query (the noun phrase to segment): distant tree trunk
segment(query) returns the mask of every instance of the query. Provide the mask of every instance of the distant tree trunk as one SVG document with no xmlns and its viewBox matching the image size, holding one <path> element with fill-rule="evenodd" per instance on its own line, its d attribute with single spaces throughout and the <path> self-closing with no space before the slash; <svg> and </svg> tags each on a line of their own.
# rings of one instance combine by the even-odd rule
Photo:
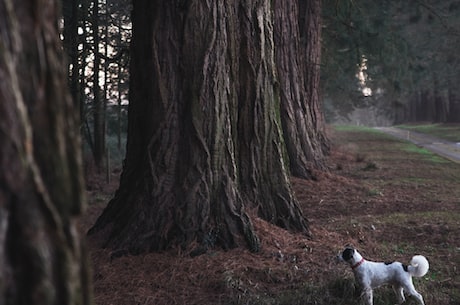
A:
<svg viewBox="0 0 460 305">
<path fill-rule="evenodd" d="M 420 91 L 420 93 L 419 102 L 417 110 L 418 115 L 417 116 L 417 121 L 426 121 L 430 122 L 434 121 L 434 115 L 435 111 L 433 95 L 431 94 L 431 90 L 427 89 Z"/>
<path fill-rule="evenodd" d="M 435 113 L 434 122 L 439 123 L 443 123 L 447 121 L 447 111 L 448 113 L 447 104 L 444 98 L 440 94 L 439 90 L 435 90 L 434 95 L 434 99 Z"/>
<path fill-rule="evenodd" d="M 122 148 L 122 142 L 121 138 L 122 132 L 122 87 L 121 89 L 122 83 L 122 65 L 119 63 L 117 66 L 117 121 L 117 147 L 120 152 Z M 122 45 L 122 39 L 121 35 L 117 35 L 116 38 L 116 44 L 118 45 Z M 118 24 L 118 28 L 120 32 L 121 30 L 121 24 Z"/>
<path fill-rule="evenodd" d="M 63 3 L 64 27 L 64 46 L 69 56 L 68 66 L 70 89 L 71 95 L 78 110 L 80 105 L 79 84 L 79 71 L 80 67 L 79 60 L 79 44 L 78 40 L 79 6 L 78 8 L 79 1 L 75 0 L 65 0 Z"/>
<path fill-rule="evenodd" d="M 88 264 L 85 248 L 78 234 L 76 218 L 81 212 L 85 201 L 81 165 L 80 142 L 75 107 L 69 94 L 63 54 L 58 31 L 58 18 L 61 14 L 56 1 L 0 0 L 0 214 L 0 304 L 41 304 L 45 305 L 70 304 L 91 304 Z"/>
<path fill-rule="evenodd" d="M 459 123 L 460 121 L 460 96 L 458 87 L 450 87 L 448 91 L 449 105 L 448 122 L 454 123 Z"/>
<path fill-rule="evenodd" d="M 306 178 L 313 178 L 312 169 L 324 169 L 325 156 L 328 152 L 328 142 L 325 137 L 323 116 L 319 104 L 320 53 L 321 49 L 320 39 L 321 33 L 321 0 L 307 1 L 296 1 L 274 0 L 276 58 L 280 84 L 281 104 L 281 115 L 287 151 L 289 157 L 291 173 L 295 176 Z"/>
<path fill-rule="evenodd" d="M 117 80 L 117 147 L 120 152 L 122 149 L 122 138 L 121 140 L 122 132 L 122 99 L 121 80 L 122 73 L 121 72 L 122 68 L 119 64 L 117 68 L 117 73 L 118 77 Z"/>
<path fill-rule="evenodd" d="M 89 122 L 88 107 L 88 96 L 86 92 L 87 87 L 84 84 L 88 83 L 87 75 L 89 74 L 89 68 L 87 64 L 87 58 L 89 57 L 91 47 L 89 42 L 90 32 L 89 33 L 90 15 L 89 0 L 80 0 L 81 6 L 80 10 L 81 12 L 81 19 L 82 25 L 80 38 L 82 44 L 80 54 L 81 58 L 80 65 L 79 83 L 82 84 L 79 86 L 80 108 L 81 133 L 86 142 L 89 146 L 91 152 L 94 152 L 94 143 Z"/>
<path fill-rule="evenodd" d="M 446 122 L 448 109 L 447 108 L 447 104 L 444 98 L 439 89 L 439 82 L 437 77 L 435 75 L 434 80 L 433 98 L 434 108 L 434 119 L 433 121 L 437 123 L 441 123 Z"/>
<path fill-rule="evenodd" d="M 249 248 L 255 251 L 259 249 L 259 241 L 253 228 L 249 211 L 253 208 L 262 218 L 286 228 L 308 233 L 307 224 L 292 193 L 283 153 L 284 149 L 279 112 L 280 102 L 273 43 L 273 18 L 271 1 L 202 1 L 186 2 L 139 0 L 134 2 L 127 154 L 119 189 L 90 232 L 106 233 L 107 243 L 112 248 L 134 252 L 165 249 L 176 245 L 188 247 L 196 242 L 200 243 L 202 249 L 217 245 L 228 248 L 240 245 L 245 241 Z"/>
<path fill-rule="evenodd" d="M 94 43 L 93 48 L 94 48 L 93 87 L 93 141 L 94 147 L 93 154 L 96 166 L 99 170 L 102 167 L 105 150 L 105 120 L 104 101 L 101 97 L 101 88 L 99 82 L 99 74 L 101 62 L 101 57 L 99 51 L 100 38 L 99 31 L 99 1 L 95 0 L 93 4 L 93 9 L 91 21 L 92 23 L 93 39 Z"/>
<path fill-rule="evenodd" d="M 420 95 L 419 91 L 415 91 L 410 97 L 409 100 L 409 104 L 407 108 L 406 115 L 406 120 L 410 122 L 415 122 L 417 119 L 417 111 L 418 103 L 420 99 L 419 97 Z"/>
<path fill-rule="evenodd" d="M 411 106 L 411 102 L 409 97 L 409 99 L 405 99 L 405 98 L 401 96 L 394 99 L 392 105 L 392 123 L 395 124 L 401 124 L 405 122 L 407 122 L 408 114 L 407 115 L 408 110 Z M 406 103 L 400 101 L 404 100 L 407 101 Z"/>
</svg>

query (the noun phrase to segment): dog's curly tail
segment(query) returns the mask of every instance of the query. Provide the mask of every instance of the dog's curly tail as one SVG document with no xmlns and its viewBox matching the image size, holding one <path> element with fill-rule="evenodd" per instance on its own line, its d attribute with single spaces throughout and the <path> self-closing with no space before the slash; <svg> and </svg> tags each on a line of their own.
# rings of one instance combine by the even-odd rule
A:
<svg viewBox="0 0 460 305">
<path fill-rule="evenodd" d="M 429 268 L 429 263 L 427 259 L 424 256 L 420 255 L 414 255 L 410 263 L 410 266 L 408 266 L 408 270 L 411 275 L 415 277 L 421 277 L 425 275 L 428 272 Z"/>
</svg>

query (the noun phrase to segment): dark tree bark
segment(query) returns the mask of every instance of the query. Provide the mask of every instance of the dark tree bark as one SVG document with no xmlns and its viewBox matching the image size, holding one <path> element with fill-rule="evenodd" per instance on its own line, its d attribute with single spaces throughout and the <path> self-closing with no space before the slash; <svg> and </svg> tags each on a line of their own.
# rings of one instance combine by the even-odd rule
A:
<svg viewBox="0 0 460 305">
<path fill-rule="evenodd" d="M 329 150 L 329 144 L 325 136 L 323 115 L 320 109 L 319 88 L 321 44 L 320 38 L 321 34 L 321 0 L 309 1 L 296 1 L 274 0 L 276 58 L 280 84 L 281 104 L 281 115 L 287 151 L 289 157 L 291 173 L 295 176 L 306 178 L 314 177 L 312 169 L 325 169 L 325 156 Z"/>
<path fill-rule="evenodd" d="M 406 118 L 402 122 L 406 121 L 411 122 L 415 122 L 417 119 L 417 109 L 420 97 L 420 93 L 418 92 L 416 92 L 410 96 L 409 100 L 409 104 L 407 108 L 406 114 Z"/>
<path fill-rule="evenodd" d="M 67 80 L 57 23 L 61 12 L 55 1 L 24 1 L 0 0 L 0 146 L 0 271 L 0 304 L 91 304 L 91 298 L 87 257 L 84 246 L 77 232 L 76 217 L 80 214 L 85 201 L 82 177 L 78 127 L 75 109 L 67 89 Z"/>
<path fill-rule="evenodd" d="M 317 167 L 321 169 L 325 169 L 325 161 L 324 157 L 330 153 L 330 144 L 326 134 L 325 122 L 320 99 L 320 74 L 321 61 L 322 11 L 322 0 L 299 0 L 301 17 L 304 13 L 305 19 L 304 23 L 299 22 L 301 36 L 300 40 L 302 44 L 302 48 L 306 62 L 304 73 L 306 73 L 305 84 L 307 96 L 306 103 L 310 109 L 307 114 L 310 118 L 312 123 L 308 129 L 308 137 L 312 139 L 314 149 L 310 154 L 310 158 Z"/>
<path fill-rule="evenodd" d="M 417 110 L 418 115 L 417 117 L 417 121 L 422 121 L 433 122 L 435 117 L 435 109 L 434 98 L 432 93 L 432 89 L 425 89 L 420 91 L 420 99 L 419 104 Z"/>
<path fill-rule="evenodd" d="M 434 84 L 433 93 L 433 108 L 434 106 L 433 122 L 440 123 L 444 123 L 447 121 L 448 109 L 448 103 L 442 95 L 439 89 L 439 81 L 437 76 L 435 75 L 434 77 L 434 81 L 433 86 Z"/>
<path fill-rule="evenodd" d="M 178 245 L 184 247 L 200 243 L 200 249 L 218 245 L 228 249 L 245 243 L 255 252 L 259 247 L 259 241 L 250 218 L 255 213 L 273 223 L 286 228 L 308 233 L 308 227 L 291 189 L 285 155 L 280 114 L 280 96 L 276 65 L 273 26 L 274 15 L 271 1 L 160 1 L 134 0 L 129 113 L 127 153 L 119 189 L 90 232 L 104 235 L 110 247 L 135 253 L 152 250 L 159 250 Z"/>
<path fill-rule="evenodd" d="M 435 90 L 434 99 L 435 109 L 434 122 L 439 123 L 445 123 L 447 120 L 448 111 L 447 104 L 445 100 L 440 94 L 438 90 Z"/>
<path fill-rule="evenodd" d="M 63 0 L 63 14 L 64 20 L 63 39 L 64 47 L 69 57 L 68 66 L 70 90 L 72 97 L 79 110 L 80 105 L 79 84 L 80 70 L 79 57 L 79 52 L 78 48 L 79 44 L 78 39 L 79 10 L 79 1 L 75 0 Z"/>
<path fill-rule="evenodd" d="M 99 26 L 99 1 L 95 0 L 93 4 L 91 23 L 92 23 L 93 45 L 94 66 L 93 69 L 93 142 L 94 146 L 93 153 L 95 164 L 98 169 L 101 169 L 103 164 L 105 152 L 105 101 L 101 96 L 100 76 L 99 75 L 101 64 L 101 56 L 99 50 L 100 41 Z"/>
<path fill-rule="evenodd" d="M 460 93 L 458 87 L 451 85 L 448 91 L 449 107 L 448 118 L 448 122 L 454 123 L 452 122 L 459 123 L 460 121 Z"/>
</svg>

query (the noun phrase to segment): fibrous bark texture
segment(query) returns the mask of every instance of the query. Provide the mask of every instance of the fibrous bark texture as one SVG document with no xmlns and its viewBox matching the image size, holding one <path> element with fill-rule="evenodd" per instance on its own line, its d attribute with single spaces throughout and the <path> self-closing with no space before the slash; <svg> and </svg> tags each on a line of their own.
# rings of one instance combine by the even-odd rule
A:
<svg viewBox="0 0 460 305">
<path fill-rule="evenodd" d="M 91 298 L 87 257 L 82 243 L 77 233 L 76 217 L 81 211 L 85 201 L 82 177 L 78 127 L 75 123 L 75 112 L 67 91 L 67 85 L 57 25 L 60 10 L 54 1 L 22 1 L 0 0 L 0 7 L 0 227 L 0 304 L 91 304 Z"/>
<path fill-rule="evenodd" d="M 196 245 L 201 249 L 217 245 L 228 249 L 245 243 L 251 250 L 258 251 L 259 241 L 251 221 L 251 216 L 258 215 L 271 222 L 286 228 L 308 233 L 308 227 L 293 195 L 288 177 L 289 172 L 283 139 L 280 112 L 280 94 L 276 68 L 272 1 L 142 1 L 134 1 L 130 100 L 127 154 L 119 189 L 90 232 L 104 234 L 108 246 L 136 253 L 144 251 L 159 250 L 178 245 L 185 248 Z"/>
<path fill-rule="evenodd" d="M 321 44 L 320 45 L 321 25 L 321 0 L 307 1 L 302 0 L 294 1 L 274 0 L 275 26 L 275 51 L 280 84 L 281 114 L 286 145 L 292 175 L 309 179 L 314 177 L 313 170 L 325 170 L 325 156 L 329 153 L 328 141 L 325 135 L 323 115 L 320 109 L 319 88 Z"/>
</svg>

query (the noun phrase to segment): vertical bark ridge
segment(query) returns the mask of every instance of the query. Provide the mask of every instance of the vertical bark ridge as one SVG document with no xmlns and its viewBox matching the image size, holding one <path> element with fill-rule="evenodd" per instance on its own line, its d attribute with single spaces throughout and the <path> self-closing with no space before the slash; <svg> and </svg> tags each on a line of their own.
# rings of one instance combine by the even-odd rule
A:
<svg viewBox="0 0 460 305">
<path fill-rule="evenodd" d="M 314 177 L 313 170 L 318 169 L 325 169 L 324 160 L 327 153 L 327 140 L 324 135 L 324 124 L 319 107 L 319 92 L 320 26 L 319 22 L 320 10 L 314 11 L 310 9 L 314 5 L 318 6 L 319 0 L 313 1 L 290 1 L 274 0 L 275 26 L 276 59 L 280 83 L 281 105 L 281 115 L 287 152 L 292 175 L 309 179 Z M 306 24 L 298 25 L 304 19 Z"/>
<path fill-rule="evenodd" d="M 241 58 L 251 69 L 241 71 L 240 90 L 242 94 L 240 101 L 240 124 L 239 129 L 242 135 L 241 153 L 243 162 L 240 167 L 240 176 L 247 200 L 257 207 L 261 216 L 265 219 L 286 228 L 307 231 L 307 223 L 301 215 L 297 202 L 292 193 L 283 156 L 283 146 L 279 112 L 279 95 L 277 77 L 275 67 L 275 47 L 273 38 L 272 7 L 268 1 L 256 9 L 256 15 L 257 23 L 251 22 L 250 13 L 254 8 L 249 7 L 242 11 L 240 21 L 243 27 L 241 42 L 242 47 Z M 250 52 L 256 50 L 261 52 Z M 256 80 L 254 85 L 252 80 Z"/>
<path fill-rule="evenodd" d="M 0 1 L 0 34 L 2 45 L 0 56 L 0 142 L 2 146 L 0 153 L 0 213 L 0 264 L 2 271 L 0 278 L 0 298 L 4 304 L 90 304 L 89 273 L 86 253 L 77 232 L 76 216 L 81 212 L 85 204 L 81 166 L 80 145 L 75 113 L 70 97 L 65 89 L 67 85 L 57 23 L 60 12 L 55 1 L 6 1 Z"/>
</svg>

